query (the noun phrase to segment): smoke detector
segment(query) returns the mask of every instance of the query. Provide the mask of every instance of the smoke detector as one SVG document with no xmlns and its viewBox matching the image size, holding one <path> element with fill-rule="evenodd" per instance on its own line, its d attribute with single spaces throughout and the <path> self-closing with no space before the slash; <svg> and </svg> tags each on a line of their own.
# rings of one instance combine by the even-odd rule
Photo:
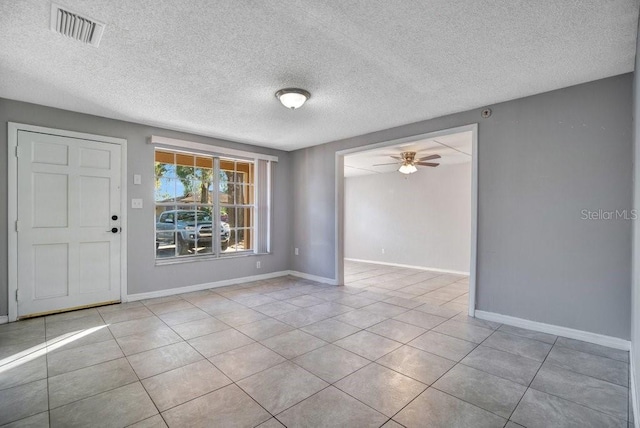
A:
<svg viewBox="0 0 640 428">
<path fill-rule="evenodd" d="M 68 9 L 54 3 L 52 3 L 51 14 L 51 20 L 50 29 L 55 32 L 89 45 L 98 47 L 105 28 L 105 24 L 90 18 L 88 18 Z"/>
</svg>

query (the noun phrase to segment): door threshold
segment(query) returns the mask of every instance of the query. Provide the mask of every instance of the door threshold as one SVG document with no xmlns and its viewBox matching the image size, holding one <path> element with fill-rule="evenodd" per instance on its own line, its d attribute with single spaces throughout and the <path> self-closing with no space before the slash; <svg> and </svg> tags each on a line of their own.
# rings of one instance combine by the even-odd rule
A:
<svg viewBox="0 0 640 428">
<path fill-rule="evenodd" d="M 24 320 L 38 317 L 51 315 L 56 314 L 76 311 L 91 308 L 104 306 L 121 303 L 121 300 L 116 300 L 112 301 L 109 301 L 84 305 L 68 308 L 56 310 L 37 313 L 20 316 L 19 315 L 18 320 Z"/>
</svg>

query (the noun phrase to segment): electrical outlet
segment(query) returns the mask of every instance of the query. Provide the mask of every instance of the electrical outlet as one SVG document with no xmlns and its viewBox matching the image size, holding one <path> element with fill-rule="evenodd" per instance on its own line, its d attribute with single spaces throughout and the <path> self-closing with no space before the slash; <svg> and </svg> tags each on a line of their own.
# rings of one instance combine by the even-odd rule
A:
<svg viewBox="0 0 640 428">
<path fill-rule="evenodd" d="M 131 208 L 134 209 L 142 209 L 143 207 L 143 200 L 141 199 L 132 199 L 131 202 Z"/>
<path fill-rule="evenodd" d="M 256 263 L 256 268 L 259 269 L 261 268 L 261 263 L 262 262 L 258 261 Z"/>
<path fill-rule="evenodd" d="M 294 252 L 296 256 L 299 255 L 299 248 L 295 248 Z"/>
</svg>

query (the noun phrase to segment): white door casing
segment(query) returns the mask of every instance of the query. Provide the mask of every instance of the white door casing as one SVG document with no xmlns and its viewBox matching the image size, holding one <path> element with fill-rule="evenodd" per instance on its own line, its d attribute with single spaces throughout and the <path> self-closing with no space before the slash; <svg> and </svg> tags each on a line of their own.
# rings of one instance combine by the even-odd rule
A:
<svg viewBox="0 0 640 428">
<path fill-rule="evenodd" d="M 14 212 L 16 220 L 13 231 L 10 227 L 9 321 L 25 316 L 121 300 L 125 296 L 126 236 L 120 230 L 126 223 L 125 191 L 123 184 L 126 142 L 122 140 L 54 130 L 26 130 L 24 125 L 10 124 L 10 140 L 15 140 L 15 159 L 9 172 L 10 202 L 10 225 Z M 12 288 L 16 289 L 15 296 L 11 295 Z"/>
</svg>

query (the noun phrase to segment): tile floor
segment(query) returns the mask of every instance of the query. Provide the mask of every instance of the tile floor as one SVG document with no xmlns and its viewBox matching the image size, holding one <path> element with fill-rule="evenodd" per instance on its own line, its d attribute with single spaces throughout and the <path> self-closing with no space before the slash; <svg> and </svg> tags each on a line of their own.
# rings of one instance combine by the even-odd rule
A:
<svg viewBox="0 0 640 428">
<path fill-rule="evenodd" d="M 0 326 L 0 425 L 16 427 L 134 426 L 139 427 L 305 427 L 328 426 L 367 427 L 562 427 L 630 427 L 628 353 L 581 342 L 466 317 L 468 280 L 463 276 L 350 262 L 345 267 L 347 287 L 335 287 L 287 277 L 162 298 L 60 314 Z"/>
</svg>

